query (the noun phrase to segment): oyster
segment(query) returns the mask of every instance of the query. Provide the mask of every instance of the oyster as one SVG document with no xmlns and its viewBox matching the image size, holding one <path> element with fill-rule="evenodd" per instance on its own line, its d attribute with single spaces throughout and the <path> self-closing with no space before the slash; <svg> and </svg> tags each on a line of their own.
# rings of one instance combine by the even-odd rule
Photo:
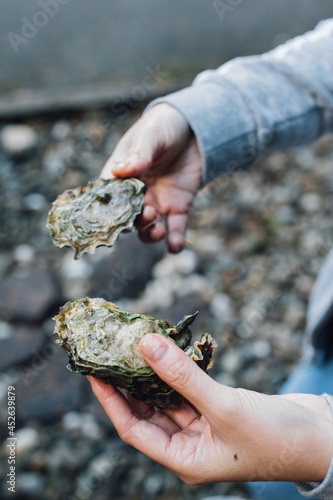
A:
<svg viewBox="0 0 333 500">
<path fill-rule="evenodd" d="M 146 188 L 143 182 L 135 178 L 122 179 L 118 178 L 107 180 L 99 178 L 94 182 L 89 182 L 86 187 L 67 190 L 53 202 L 53 206 L 49 213 L 47 223 L 54 245 L 58 247 L 69 246 L 73 248 L 75 252 L 74 258 L 78 259 L 83 252 L 94 253 L 96 247 L 101 245 L 112 246 L 118 238 L 120 232 L 126 229 L 132 229 L 135 217 L 142 211 L 143 198 Z"/>
<path fill-rule="evenodd" d="M 161 380 L 147 363 L 141 355 L 138 346 L 141 339 L 146 333 L 156 333 L 168 338 L 174 342 L 188 354 L 206 372 L 213 364 L 212 351 L 216 344 L 209 333 L 202 335 L 201 340 L 194 343 L 194 347 L 189 345 L 191 338 L 190 326 L 197 314 L 187 315 L 175 326 L 170 325 L 166 321 L 145 315 L 131 313 L 120 310 L 116 305 L 101 298 L 86 298 L 71 302 L 67 302 L 60 310 L 59 314 L 53 318 L 56 322 L 54 333 L 60 338 L 55 341 L 68 351 L 70 360 L 67 368 L 75 372 L 102 378 L 106 382 L 127 389 L 134 398 L 161 409 L 179 406 L 183 397 Z"/>
</svg>

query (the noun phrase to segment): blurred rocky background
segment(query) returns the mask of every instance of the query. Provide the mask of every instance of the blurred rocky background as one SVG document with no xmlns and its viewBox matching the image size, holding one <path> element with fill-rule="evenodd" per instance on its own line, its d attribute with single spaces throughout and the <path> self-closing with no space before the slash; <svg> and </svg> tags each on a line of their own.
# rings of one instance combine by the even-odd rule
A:
<svg viewBox="0 0 333 500">
<path fill-rule="evenodd" d="M 333 186 L 333 136 L 323 138 L 314 145 L 264 157 L 248 171 L 218 178 L 198 195 L 191 213 L 186 250 L 178 255 L 167 255 L 164 243 L 145 245 L 132 233 L 122 235 L 113 249 L 98 248 L 95 255 L 85 255 L 75 262 L 72 250 L 54 248 L 45 225 L 51 202 L 66 189 L 81 186 L 97 176 L 123 133 L 139 117 L 147 100 L 192 78 L 198 70 L 237 55 L 268 49 L 285 39 L 314 26 L 321 17 L 333 15 L 332 2 L 279 2 L 240 2 L 222 17 L 221 2 L 170 2 L 169 17 L 164 17 L 165 2 L 144 2 L 110 2 L 112 30 L 93 3 L 58 0 L 59 12 L 15 53 L 8 43 L 8 32 L 20 33 L 23 16 L 30 20 L 41 9 L 40 2 L 11 1 L 0 19 L 2 59 L 0 113 L 0 468 L 2 476 L 1 498 L 12 497 L 6 486 L 7 460 L 7 386 L 16 387 L 17 449 L 17 497 L 24 500 L 48 499 L 190 500 L 221 494 L 246 494 L 242 485 L 221 483 L 192 488 L 182 483 L 177 477 L 120 441 L 114 428 L 95 399 L 85 378 L 66 371 L 67 355 L 54 344 L 52 318 L 66 301 L 88 296 L 112 300 L 124 309 L 154 315 L 175 323 L 185 314 L 200 311 L 192 330 L 195 338 L 208 330 L 218 342 L 212 376 L 221 383 L 275 394 L 301 356 L 307 303 L 314 280 L 333 238 L 332 200 Z M 222 49 L 214 35 L 228 40 Z M 105 81 L 112 89 L 103 92 Z M 87 81 L 90 91 L 81 90 Z M 189 53 L 188 66 L 182 64 Z"/>
<path fill-rule="evenodd" d="M 1 439 L 1 470 L 6 471 L 7 451 L 7 386 L 15 385 L 17 396 L 17 489 L 23 499 L 92 498 L 96 499 L 115 498 L 130 500 L 201 498 L 205 495 L 238 490 L 236 485 L 212 485 L 195 488 L 186 486 L 172 474 L 122 443 L 94 397 L 85 378 L 66 371 L 67 355 L 54 344 L 52 317 L 66 301 L 86 296 L 97 296 L 114 301 L 123 309 L 151 314 L 176 323 L 184 314 L 201 311 L 193 327 L 194 336 L 208 330 L 219 343 L 211 376 L 222 383 L 272 393 L 277 391 L 299 359 L 301 353 L 307 303 L 310 291 L 333 232 L 332 205 L 333 177 L 333 137 L 326 137 L 312 147 L 303 147 L 287 153 L 277 153 L 263 159 L 248 172 L 237 172 L 231 177 L 220 177 L 200 193 L 192 211 L 188 233 L 189 246 L 180 255 L 167 255 L 164 243 L 149 246 L 139 242 L 135 234 L 124 234 L 112 249 L 98 248 L 95 255 L 85 255 L 75 262 L 72 249 L 58 249 L 52 245 L 46 226 L 47 213 L 53 200 L 67 188 L 82 186 L 97 176 L 123 131 L 137 118 L 133 113 L 122 119 L 106 112 L 90 112 L 70 117 L 36 119 L 1 126 L 0 185 L 1 198 L 0 309 L 0 357 Z M 1 493 L 6 497 L 5 482 Z"/>
</svg>

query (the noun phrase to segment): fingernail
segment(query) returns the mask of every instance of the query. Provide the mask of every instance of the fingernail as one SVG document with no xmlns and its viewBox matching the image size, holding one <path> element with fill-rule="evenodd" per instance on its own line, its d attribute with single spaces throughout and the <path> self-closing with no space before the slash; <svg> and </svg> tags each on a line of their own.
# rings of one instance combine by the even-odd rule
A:
<svg viewBox="0 0 333 500">
<path fill-rule="evenodd" d="M 184 246 L 184 237 L 179 233 L 171 233 L 169 236 L 169 244 L 170 250 L 174 253 L 179 253 L 183 250 Z"/>
<path fill-rule="evenodd" d="M 118 170 L 124 170 L 122 169 L 126 168 L 127 164 L 126 162 L 122 162 L 120 163 L 119 163 L 114 166 L 113 165 L 112 171 L 120 169 Z"/>
<path fill-rule="evenodd" d="M 117 164 L 116 167 L 119 168 L 124 168 L 126 164 L 126 162 L 121 162 Z"/>
<path fill-rule="evenodd" d="M 165 355 L 168 349 L 168 346 L 161 337 L 161 336 L 153 334 L 148 334 L 140 341 L 140 347 L 146 357 L 153 361 L 160 361 Z"/>
</svg>

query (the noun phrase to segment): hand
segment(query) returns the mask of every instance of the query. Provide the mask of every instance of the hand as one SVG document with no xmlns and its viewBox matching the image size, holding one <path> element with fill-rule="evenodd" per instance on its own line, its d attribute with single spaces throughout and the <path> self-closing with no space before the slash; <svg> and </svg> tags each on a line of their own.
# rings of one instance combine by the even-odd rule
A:
<svg viewBox="0 0 333 500">
<path fill-rule="evenodd" d="M 124 441 L 171 470 L 186 482 L 193 485 L 219 481 L 255 481 L 259 480 L 304 481 L 322 481 L 328 471 L 333 449 L 333 438 L 332 413 L 326 400 L 319 396 L 296 394 L 280 396 L 269 396 L 246 390 L 230 388 L 217 383 L 200 369 L 182 350 L 160 335 L 148 334 L 140 341 L 140 349 L 143 356 L 161 378 L 185 397 L 188 402 L 183 402 L 179 409 L 159 410 L 125 396 L 120 391 L 96 378 L 89 377 L 93 390 Z"/>
<path fill-rule="evenodd" d="M 146 183 L 148 188 L 144 201 L 143 213 L 137 219 L 137 226 L 140 238 L 145 242 L 152 242 L 167 238 L 169 252 L 178 253 L 185 247 L 185 234 L 189 209 L 200 184 L 202 167 L 200 155 L 196 140 L 184 117 L 174 108 L 167 104 L 158 104 L 146 112 L 126 133 L 119 142 L 112 155 L 101 172 L 102 178 L 121 177 L 138 177 Z"/>
</svg>

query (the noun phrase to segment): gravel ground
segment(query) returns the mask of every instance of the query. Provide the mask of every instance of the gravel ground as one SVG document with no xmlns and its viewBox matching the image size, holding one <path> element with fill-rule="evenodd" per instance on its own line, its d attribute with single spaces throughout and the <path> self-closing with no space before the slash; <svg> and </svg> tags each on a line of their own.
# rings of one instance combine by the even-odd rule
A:
<svg viewBox="0 0 333 500">
<path fill-rule="evenodd" d="M 272 393 L 276 392 L 297 363 L 301 355 L 307 303 L 314 280 L 332 237 L 333 147 L 332 137 L 326 137 L 312 147 L 302 147 L 289 152 L 273 154 L 263 159 L 250 170 L 219 178 L 199 194 L 192 211 L 188 232 L 189 246 L 178 256 L 166 254 L 164 243 L 144 245 L 132 234 L 123 235 L 113 249 L 98 248 L 95 255 L 86 255 L 74 262 L 72 250 L 53 248 L 45 225 L 50 203 L 67 188 L 82 186 L 96 177 L 122 134 L 137 117 L 135 112 L 115 116 L 102 112 L 28 121 L 18 124 L 2 124 L 0 131 L 2 150 L 0 154 L 0 242 L 0 362 L 1 438 L 0 459 L 3 478 L 1 498 L 9 498 L 5 475 L 8 471 L 7 424 L 7 386 L 15 386 L 17 451 L 16 464 L 16 488 L 20 499 L 83 499 L 156 500 L 198 499 L 219 494 L 235 494 L 244 492 L 242 485 L 224 484 L 189 487 L 172 474 L 120 441 L 113 427 L 94 398 L 84 377 L 72 374 L 65 369 L 66 358 L 51 338 L 53 327 L 52 317 L 65 301 L 87 296 L 101 296 L 130 311 L 151 314 L 176 323 L 184 314 L 201 311 L 192 329 L 196 339 L 204 330 L 210 332 L 218 343 L 212 376 L 221 383 Z"/>
</svg>

